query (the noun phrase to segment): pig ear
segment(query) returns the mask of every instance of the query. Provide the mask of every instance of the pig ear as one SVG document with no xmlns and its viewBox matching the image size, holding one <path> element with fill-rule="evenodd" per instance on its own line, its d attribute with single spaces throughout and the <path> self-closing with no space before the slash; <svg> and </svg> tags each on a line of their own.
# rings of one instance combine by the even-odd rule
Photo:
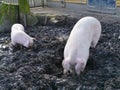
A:
<svg viewBox="0 0 120 90">
<path fill-rule="evenodd" d="M 62 73 L 66 74 L 70 69 L 70 61 L 68 59 L 64 59 L 62 63 L 63 69 L 64 67 L 64 72 Z"/>
<path fill-rule="evenodd" d="M 77 75 L 80 75 L 80 72 L 83 71 L 84 71 L 84 64 L 85 64 L 83 59 L 82 58 L 78 58 L 76 63 L 75 70 Z"/>
</svg>

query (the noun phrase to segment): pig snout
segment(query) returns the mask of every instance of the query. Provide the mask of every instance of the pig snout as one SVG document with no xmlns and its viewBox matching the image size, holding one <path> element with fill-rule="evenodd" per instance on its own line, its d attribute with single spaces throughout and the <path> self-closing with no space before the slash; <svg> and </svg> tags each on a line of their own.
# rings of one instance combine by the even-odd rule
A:
<svg viewBox="0 0 120 90">
<path fill-rule="evenodd" d="M 36 43 L 37 45 L 38 40 L 37 39 L 32 37 L 31 39 L 31 43 L 30 41 L 29 46 L 31 46 L 31 47 L 35 45 Z"/>
<path fill-rule="evenodd" d="M 73 63 L 69 60 L 71 59 L 64 59 L 62 63 L 63 69 L 64 69 L 63 74 L 67 74 L 70 70 L 70 73 L 76 73 L 77 75 L 81 75 L 79 74 L 84 71 L 86 65 L 86 61 L 84 59 L 80 58 L 76 60 L 75 59 L 76 63 L 75 64 L 71 64 Z M 73 66 L 73 67 L 72 68 L 72 66 Z M 74 69 L 74 70 L 73 71 L 73 69 Z M 74 71 L 75 71 L 76 72 L 74 72 Z"/>
<path fill-rule="evenodd" d="M 77 75 L 81 75 L 79 74 L 84 71 L 86 64 L 85 60 L 81 58 L 76 60 L 75 71 Z"/>
<path fill-rule="evenodd" d="M 27 43 L 23 44 L 23 46 L 28 47 L 26 48 L 33 46 L 33 43 L 28 41 Z"/>
<path fill-rule="evenodd" d="M 29 36 L 25 38 L 27 40 L 24 40 L 23 44 L 24 42 L 23 46 L 28 47 L 26 48 L 34 46 L 33 45 L 33 40 L 35 40 L 31 37 Z M 21 44 L 22 44 L 22 43 L 21 42 Z"/>
</svg>

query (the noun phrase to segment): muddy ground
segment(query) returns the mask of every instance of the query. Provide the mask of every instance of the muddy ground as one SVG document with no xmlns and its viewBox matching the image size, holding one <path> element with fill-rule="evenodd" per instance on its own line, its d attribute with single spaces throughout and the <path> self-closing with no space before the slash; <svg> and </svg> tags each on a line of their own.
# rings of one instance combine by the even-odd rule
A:
<svg viewBox="0 0 120 90">
<path fill-rule="evenodd" d="M 66 76 L 62 73 L 63 69 L 61 63 L 63 59 L 63 53 L 64 47 L 69 35 L 72 28 L 74 24 L 67 24 L 63 26 L 57 25 L 51 25 L 43 26 L 39 25 L 32 27 L 28 27 L 26 31 L 28 34 L 34 37 L 38 40 L 35 44 L 33 48 L 16 47 L 15 46 L 13 50 L 10 50 L 9 46 L 10 38 L 10 32 L 6 32 L 0 33 L 0 90 L 120 90 L 120 24 L 116 23 L 114 23 L 110 24 L 101 22 L 102 26 L 102 34 L 99 42 L 96 48 L 94 49 L 90 48 L 90 56 L 85 70 L 81 75 L 78 79 L 78 77 L 74 77 L 70 75 Z"/>
</svg>

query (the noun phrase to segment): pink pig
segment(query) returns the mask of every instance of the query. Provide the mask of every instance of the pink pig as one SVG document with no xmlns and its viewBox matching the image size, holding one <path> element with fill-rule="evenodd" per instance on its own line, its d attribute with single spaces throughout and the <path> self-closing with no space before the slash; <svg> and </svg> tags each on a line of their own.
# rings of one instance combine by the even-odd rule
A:
<svg viewBox="0 0 120 90">
<path fill-rule="evenodd" d="M 29 35 L 24 32 L 24 28 L 23 25 L 19 24 L 14 24 L 11 29 L 11 44 L 14 45 L 18 44 L 22 45 L 26 47 L 32 46 L 33 44 L 33 39 L 35 39 L 29 36 Z"/>
<path fill-rule="evenodd" d="M 88 17 L 90 16 L 86 17 L 85 17 L 81 19 L 76 23 L 71 32 L 65 47 L 64 50 L 64 59 L 62 63 L 62 65 L 64 69 L 64 73 L 65 75 L 68 71 L 73 72 L 74 70 L 76 74 L 79 75 L 80 75 L 80 73 L 84 71 L 87 61 L 89 57 L 89 52 L 90 46 L 95 48 L 96 44 L 97 44 L 101 34 L 101 25 L 99 21 L 96 18 L 92 17 Z"/>
</svg>

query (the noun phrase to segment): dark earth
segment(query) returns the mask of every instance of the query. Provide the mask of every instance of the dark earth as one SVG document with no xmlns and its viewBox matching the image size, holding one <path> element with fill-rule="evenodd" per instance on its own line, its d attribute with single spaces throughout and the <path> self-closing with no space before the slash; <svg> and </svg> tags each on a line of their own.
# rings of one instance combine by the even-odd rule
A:
<svg viewBox="0 0 120 90">
<path fill-rule="evenodd" d="M 102 34 L 99 42 L 96 47 L 97 48 L 91 48 L 90 51 L 90 56 L 86 67 L 84 72 L 80 75 L 80 77 L 69 75 L 63 75 L 63 69 L 61 64 L 63 59 L 63 50 L 71 30 L 76 20 L 73 20 L 74 23 L 67 23 L 63 25 L 39 25 L 39 24 L 35 26 L 26 28 L 26 31 L 29 35 L 36 38 L 37 40 L 32 48 L 19 47 L 15 47 L 11 50 L 9 47 L 10 39 L 10 32 L 6 32 L 0 33 L 0 90 L 120 90 L 120 23 L 105 23 L 101 22 L 102 26 Z"/>
</svg>

